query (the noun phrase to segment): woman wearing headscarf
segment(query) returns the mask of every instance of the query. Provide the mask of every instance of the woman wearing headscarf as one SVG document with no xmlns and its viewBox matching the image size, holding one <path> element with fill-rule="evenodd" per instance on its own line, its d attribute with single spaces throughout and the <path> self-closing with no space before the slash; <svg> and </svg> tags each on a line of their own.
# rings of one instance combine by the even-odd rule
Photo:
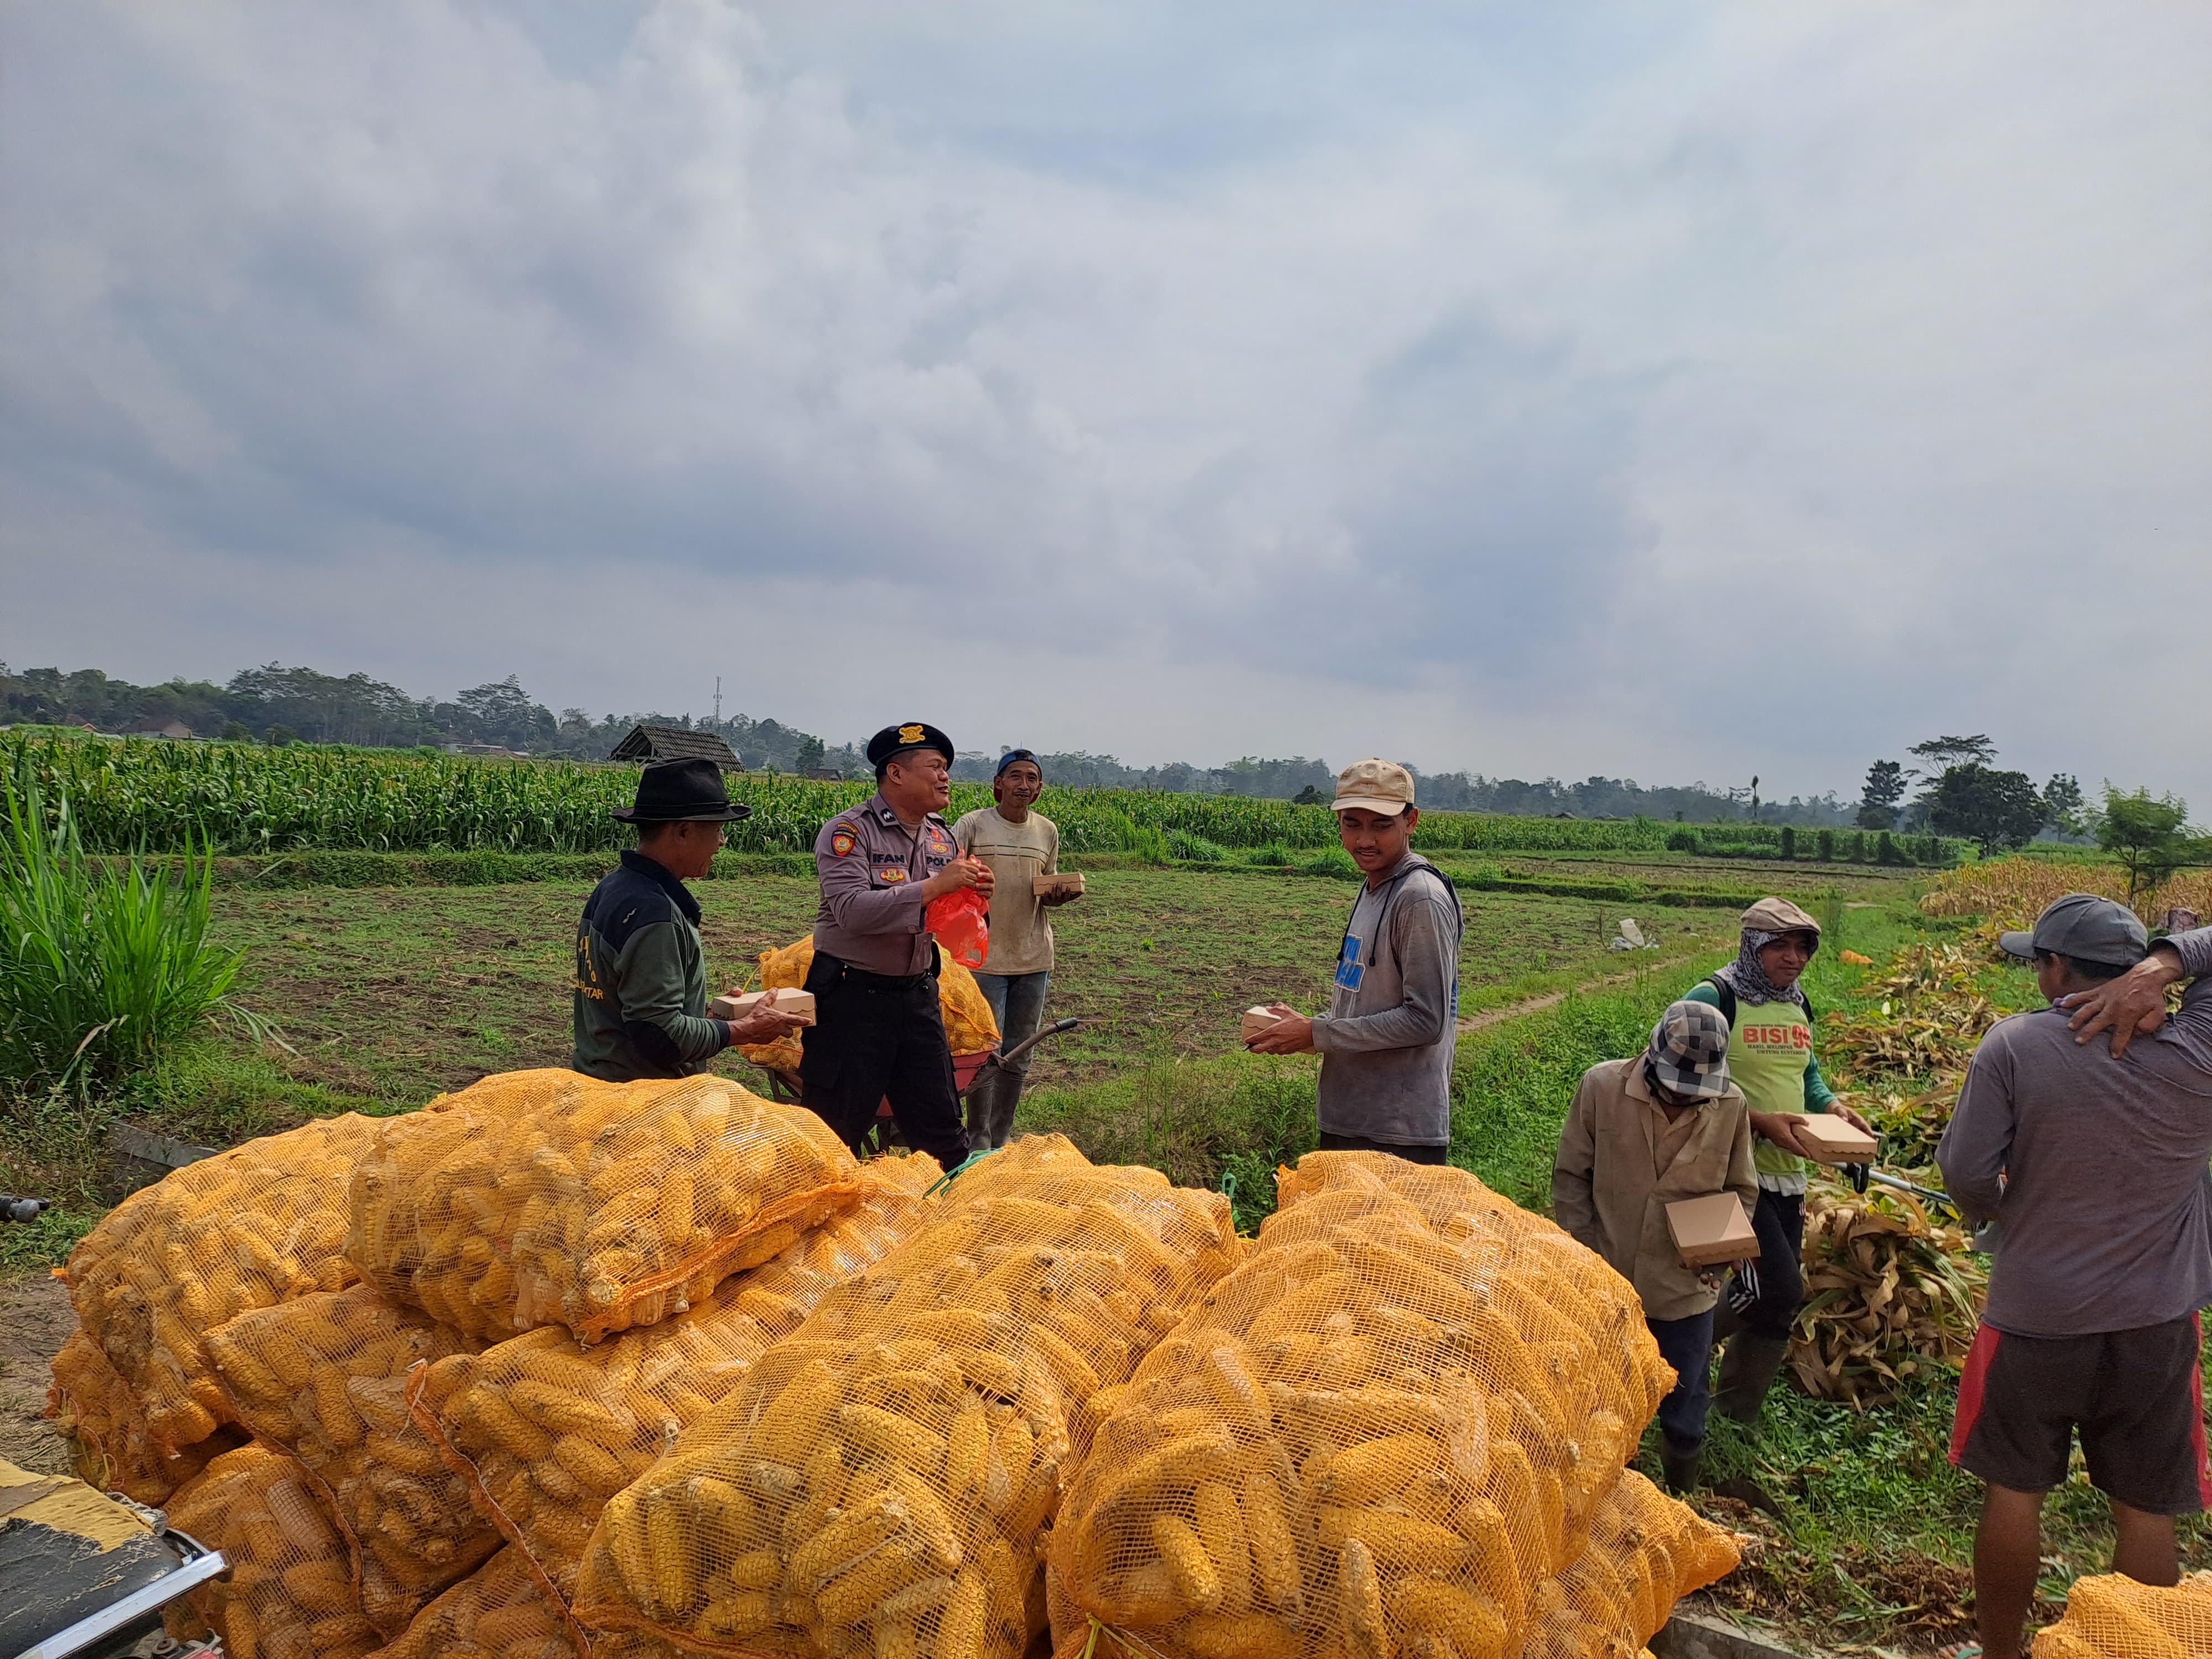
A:
<svg viewBox="0 0 2212 1659">
<path fill-rule="evenodd" d="M 1788 1352 L 1792 1323 L 1804 1292 L 1801 1267 L 1808 1150 L 1796 1138 L 1795 1125 L 1808 1114 L 1834 1113 L 1864 1131 L 1869 1127 L 1855 1111 L 1839 1103 L 1820 1074 L 1813 1044 L 1814 1010 L 1798 981 L 1820 946 L 1820 924 L 1803 909 L 1779 897 L 1766 897 L 1743 912 L 1739 957 L 1689 992 L 1687 999 L 1716 1006 L 1730 1024 L 1728 1072 L 1749 1103 L 1759 1194 L 1753 1220 L 1761 1251 L 1753 1273 L 1740 1275 L 1729 1300 L 1741 1326 L 1727 1341 L 1713 1406 L 1727 1417 L 1753 1423 Z"/>
</svg>

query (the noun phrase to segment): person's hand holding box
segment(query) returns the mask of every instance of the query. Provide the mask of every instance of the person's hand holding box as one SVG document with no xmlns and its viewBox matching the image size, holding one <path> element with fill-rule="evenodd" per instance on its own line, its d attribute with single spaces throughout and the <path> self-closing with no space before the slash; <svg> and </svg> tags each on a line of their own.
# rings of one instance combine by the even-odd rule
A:
<svg viewBox="0 0 2212 1659">
<path fill-rule="evenodd" d="M 1314 1052 L 1313 1021 L 1279 1001 L 1249 1012 L 1245 1017 L 1249 1025 L 1260 1012 L 1273 1017 L 1273 1023 L 1260 1030 L 1247 1030 L 1244 1037 L 1245 1046 L 1255 1054 L 1290 1054 Z"/>
</svg>

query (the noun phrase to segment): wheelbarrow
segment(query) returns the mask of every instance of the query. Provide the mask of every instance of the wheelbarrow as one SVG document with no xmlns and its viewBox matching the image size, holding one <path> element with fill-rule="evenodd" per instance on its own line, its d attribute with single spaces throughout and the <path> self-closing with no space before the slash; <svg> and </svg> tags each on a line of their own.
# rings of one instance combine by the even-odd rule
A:
<svg viewBox="0 0 2212 1659">
<path fill-rule="evenodd" d="M 1029 1038 L 1002 1053 L 997 1048 L 952 1056 L 957 1094 L 963 1107 L 969 1094 L 982 1082 L 1025 1054 L 1047 1038 L 1078 1030 L 1082 1021 L 1071 1016 L 1042 1027 Z M 884 1097 L 859 1148 L 863 1155 L 883 1151 L 900 1142 L 891 1103 Z M 761 1067 L 769 1079 L 769 1092 L 773 1097 L 795 1103 L 804 1103 L 804 1085 L 797 1071 L 782 1067 Z"/>
</svg>

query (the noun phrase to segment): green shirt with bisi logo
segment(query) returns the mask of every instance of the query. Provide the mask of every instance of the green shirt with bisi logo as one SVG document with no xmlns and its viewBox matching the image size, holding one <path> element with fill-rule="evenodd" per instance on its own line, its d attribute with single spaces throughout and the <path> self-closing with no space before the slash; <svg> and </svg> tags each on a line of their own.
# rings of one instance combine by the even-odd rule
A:
<svg viewBox="0 0 2212 1659">
<path fill-rule="evenodd" d="M 1835 1097 L 1820 1073 L 1814 1051 L 1812 1028 L 1804 1009 L 1793 1000 L 1753 1005 L 1739 1000 L 1727 1056 L 1729 1078 L 1743 1093 L 1753 1113 L 1826 1114 Z M 1807 1162 L 1759 1136 L 1754 1142 L 1754 1163 L 1764 1185 L 1786 1191 L 1802 1191 L 1808 1170 Z M 1721 1006 L 1719 990 L 1708 980 L 1688 991 L 1686 1000 Z"/>
</svg>

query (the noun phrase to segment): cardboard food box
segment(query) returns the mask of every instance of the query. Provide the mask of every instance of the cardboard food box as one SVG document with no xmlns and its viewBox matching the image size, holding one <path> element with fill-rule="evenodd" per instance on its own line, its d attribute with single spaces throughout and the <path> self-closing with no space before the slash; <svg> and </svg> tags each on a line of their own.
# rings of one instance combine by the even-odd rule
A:
<svg viewBox="0 0 2212 1659">
<path fill-rule="evenodd" d="M 710 1017 L 728 1020 L 741 1020 L 755 1012 L 770 993 L 757 991 L 734 997 L 726 995 L 715 998 L 708 1006 Z M 799 1016 L 809 1025 L 816 1023 L 816 1000 L 811 993 L 798 989 L 784 989 L 775 992 L 774 1012 Z"/>
<path fill-rule="evenodd" d="M 1674 1201 L 1665 1206 L 1668 1225 L 1683 1263 L 1694 1268 L 1757 1258 L 1760 1255 L 1756 1236 L 1739 1198 L 1733 1192 Z"/>
<path fill-rule="evenodd" d="M 1262 1006 L 1252 1006 L 1243 1013 L 1241 1026 L 1241 1040 L 1248 1043 L 1255 1036 L 1280 1023 L 1282 1017 Z"/>
<path fill-rule="evenodd" d="M 1081 895 L 1085 891 L 1085 878 L 1083 872 L 1064 872 L 1035 877 L 1032 882 L 1033 895 L 1039 898 L 1065 895 Z"/>
<path fill-rule="evenodd" d="M 1810 1150 L 1815 1160 L 1826 1165 L 1872 1163 L 1878 1155 L 1878 1141 L 1875 1136 L 1859 1130 L 1841 1117 L 1830 1114 L 1808 1115 L 1797 1126 L 1798 1139 Z"/>
</svg>

